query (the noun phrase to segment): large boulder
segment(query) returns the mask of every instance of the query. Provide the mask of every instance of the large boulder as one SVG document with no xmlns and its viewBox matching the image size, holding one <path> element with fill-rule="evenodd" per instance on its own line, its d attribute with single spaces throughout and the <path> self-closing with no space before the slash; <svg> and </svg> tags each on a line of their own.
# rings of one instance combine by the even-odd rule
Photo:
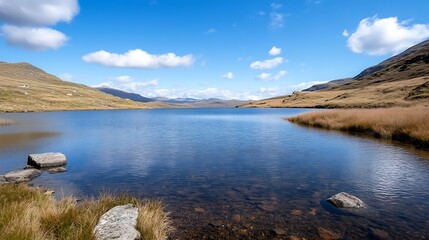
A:
<svg viewBox="0 0 429 240">
<path fill-rule="evenodd" d="M 6 176 L 0 175 L 0 185 L 5 184 L 7 184 L 8 183 L 5 177 Z"/>
<path fill-rule="evenodd" d="M 7 173 L 4 177 L 5 178 L 7 182 L 22 182 L 29 181 L 41 175 L 41 171 L 37 169 L 24 169 L 22 170 L 18 170 Z"/>
<path fill-rule="evenodd" d="M 343 192 L 341 192 L 327 199 L 328 203 L 329 202 L 336 207 L 341 208 L 360 208 L 364 207 L 364 203 L 358 198 L 357 197 L 350 194 Z"/>
<path fill-rule="evenodd" d="M 51 153 L 31 154 L 28 156 L 28 160 L 27 164 L 33 166 L 37 168 L 47 168 L 58 167 L 63 166 L 67 164 L 67 160 L 65 155 L 61 153 L 55 153 L 51 152 Z"/>
<path fill-rule="evenodd" d="M 94 234 L 97 240 L 130 240 L 139 239 L 141 235 L 136 229 L 138 214 L 138 209 L 131 204 L 117 206 L 111 209 L 101 216 L 98 223 L 94 229 Z"/>
</svg>

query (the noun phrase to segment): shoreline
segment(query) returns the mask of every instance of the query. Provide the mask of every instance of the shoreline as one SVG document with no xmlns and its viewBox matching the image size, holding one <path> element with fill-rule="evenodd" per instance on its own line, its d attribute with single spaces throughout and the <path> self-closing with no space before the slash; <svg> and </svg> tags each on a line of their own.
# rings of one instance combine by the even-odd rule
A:
<svg viewBox="0 0 429 240">
<path fill-rule="evenodd" d="M 385 139 L 413 145 L 414 147 L 429 150 L 429 107 L 410 107 L 408 108 L 393 108 L 359 109 L 338 109 L 327 111 L 320 111 L 300 114 L 295 116 L 283 118 L 290 122 L 301 126 L 312 127 L 328 130 L 334 130 L 353 134 L 357 134 L 371 137 L 379 139 Z"/>
</svg>

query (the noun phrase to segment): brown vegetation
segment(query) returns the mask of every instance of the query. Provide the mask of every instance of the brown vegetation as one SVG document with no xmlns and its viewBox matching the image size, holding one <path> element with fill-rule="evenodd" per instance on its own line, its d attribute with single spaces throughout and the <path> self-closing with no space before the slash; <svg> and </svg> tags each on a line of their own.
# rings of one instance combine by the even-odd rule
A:
<svg viewBox="0 0 429 240">
<path fill-rule="evenodd" d="M 292 107 L 321 108 L 365 108 L 388 107 L 394 107 L 429 106 L 429 100 L 428 87 L 429 77 L 420 77 L 418 78 L 400 81 L 374 83 L 367 86 L 354 89 L 345 89 L 341 90 L 332 89 L 328 91 L 306 92 L 296 92 L 291 95 L 279 97 L 252 102 L 241 107 L 283 108 Z"/>
<path fill-rule="evenodd" d="M 95 239 L 92 232 L 101 215 L 116 205 L 131 203 L 139 208 L 138 229 L 146 239 L 151 239 L 155 240 L 166 239 L 169 226 L 169 220 L 160 202 L 141 201 L 135 198 L 123 195 L 114 197 L 106 195 L 102 196 L 98 199 L 92 199 L 77 203 L 75 199 L 70 197 L 57 201 L 40 189 L 32 188 L 25 185 L 8 184 L 0 186 L 0 231 L 2 239 L 46 239 L 50 240 L 59 239 Z"/>
<path fill-rule="evenodd" d="M 369 109 L 349 109 L 322 111 L 306 113 L 300 115 L 287 118 L 290 122 L 304 125 L 356 133 L 362 133 L 380 138 L 391 139 L 411 143 L 424 148 L 429 148 L 429 107 L 412 107 L 410 108 Z"/>
<path fill-rule="evenodd" d="M 38 111 L 84 110 L 107 109 L 137 109 L 158 107 L 158 103 L 141 103 L 119 98 L 108 94 L 103 93 L 93 88 L 83 85 L 64 81 L 33 66 L 27 63 L 17 63 L 15 64 L 0 62 L 0 112 L 15 112 Z"/>
</svg>

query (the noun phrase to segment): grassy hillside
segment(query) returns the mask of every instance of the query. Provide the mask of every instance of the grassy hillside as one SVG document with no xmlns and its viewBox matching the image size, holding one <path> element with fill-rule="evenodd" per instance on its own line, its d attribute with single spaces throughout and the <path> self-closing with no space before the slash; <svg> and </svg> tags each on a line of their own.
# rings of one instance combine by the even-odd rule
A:
<svg viewBox="0 0 429 240">
<path fill-rule="evenodd" d="M 410 48 L 402 53 L 388 59 L 375 66 L 366 69 L 353 78 L 332 81 L 325 84 L 316 85 L 302 92 L 295 92 L 291 95 L 278 97 L 254 102 L 241 106 L 244 107 L 309 107 L 332 108 L 350 108 L 363 107 L 367 108 L 380 107 L 388 107 L 399 106 L 403 107 L 414 106 L 429 106 L 429 40 Z"/>
<path fill-rule="evenodd" d="M 149 104 L 139 103 L 115 97 L 101 92 L 95 89 L 82 85 L 64 81 L 37 68 L 27 63 L 17 63 L 15 64 L 0 62 L 0 112 L 46 111 L 71 110 L 108 109 L 138 109 L 154 107 L 159 107 L 155 104 Z"/>
<path fill-rule="evenodd" d="M 376 83 L 356 89 L 338 89 L 327 91 L 305 92 L 296 92 L 291 95 L 258 101 L 253 102 L 249 104 L 243 105 L 240 107 L 264 107 L 268 108 L 283 107 L 302 107 L 325 108 L 350 108 L 363 107 L 367 108 L 400 106 L 404 107 L 415 106 L 429 106 L 429 77 L 420 77 L 414 79 L 383 83 Z"/>
</svg>

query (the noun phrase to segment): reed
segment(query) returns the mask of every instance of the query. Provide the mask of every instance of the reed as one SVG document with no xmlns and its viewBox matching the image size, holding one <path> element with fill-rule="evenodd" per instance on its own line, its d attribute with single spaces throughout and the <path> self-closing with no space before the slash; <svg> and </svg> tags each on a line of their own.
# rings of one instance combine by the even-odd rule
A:
<svg viewBox="0 0 429 240">
<path fill-rule="evenodd" d="M 291 122 L 303 125 L 317 127 L 327 129 L 338 130 L 355 133 L 361 133 L 379 138 L 390 139 L 410 143 L 420 147 L 429 148 L 429 107 L 411 107 L 409 108 L 393 108 L 371 109 L 342 109 L 305 113 L 300 115 L 286 118 Z"/>
<path fill-rule="evenodd" d="M 169 228 L 169 220 L 162 203 L 158 201 L 144 201 L 125 195 L 116 196 L 108 195 L 103 195 L 96 199 L 88 199 L 78 203 L 74 198 L 70 197 L 57 201 L 40 189 L 36 188 L 32 188 L 24 184 L 10 184 L 0 186 L 0 230 L 2 239 L 45 239 L 49 240 L 64 239 L 95 239 L 92 232 L 100 217 L 104 213 L 114 206 L 131 203 L 139 208 L 139 213 L 137 229 L 141 232 L 144 239 L 149 239 L 156 240 L 167 239 L 167 235 Z"/>
</svg>

